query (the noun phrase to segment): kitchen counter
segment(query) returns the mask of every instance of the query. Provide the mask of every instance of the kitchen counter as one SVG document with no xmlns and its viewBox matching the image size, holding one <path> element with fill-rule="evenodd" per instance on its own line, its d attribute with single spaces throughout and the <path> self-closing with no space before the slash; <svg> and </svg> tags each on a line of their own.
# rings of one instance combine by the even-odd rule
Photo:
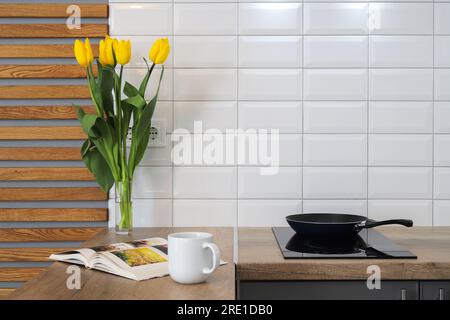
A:
<svg viewBox="0 0 450 320">
<path fill-rule="evenodd" d="M 271 229 L 265 228 L 239 229 L 238 261 L 236 270 L 238 294 L 238 299 L 260 300 L 264 299 L 333 300 L 355 300 L 450 300 L 450 227 L 424 227 L 405 228 L 399 227 L 384 227 L 376 229 L 384 235 L 410 251 L 419 258 L 415 259 L 284 259 Z"/>
<path fill-rule="evenodd" d="M 69 275 L 65 273 L 69 264 L 56 262 L 37 278 L 27 283 L 8 297 L 10 299 L 49 299 L 53 300 L 62 299 L 104 299 L 108 300 L 121 299 L 160 299 L 175 300 L 179 299 L 194 300 L 210 299 L 215 300 L 228 300 L 235 299 L 235 267 L 233 263 L 233 228 L 136 228 L 131 236 L 117 236 L 113 229 L 103 231 L 90 240 L 83 244 L 87 247 L 153 237 L 161 237 L 166 238 L 169 233 L 184 231 L 201 231 L 213 233 L 215 242 L 221 250 L 221 256 L 228 264 L 219 267 L 205 283 L 194 285 L 182 285 L 172 281 L 169 276 L 145 281 L 135 281 L 94 270 L 81 268 L 81 290 L 67 289 L 66 282 Z"/>
<path fill-rule="evenodd" d="M 239 242 L 238 249 L 237 279 L 247 281 L 266 280 L 366 280 L 368 276 L 367 267 L 374 264 L 380 267 L 382 280 L 437 280 L 450 279 L 450 227 L 415 227 L 411 228 L 397 227 L 380 227 L 375 229 L 417 255 L 418 259 L 284 259 L 273 234 L 271 228 L 240 228 L 238 235 Z"/>
<path fill-rule="evenodd" d="M 138 282 L 94 270 L 81 269 L 81 290 L 69 290 L 66 286 L 68 264 L 56 262 L 42 275 L 26 284 L 11 295 L 9 299 L 226 299 L 286 299 L 450 299 L 450 227 L 440 227 L 436 228 L 424 227 L 405 228 L 399 227 L 376 228 L 386 236 L 417 255 L 419 259 L 291 259 L 285 260 L 282 256 L 271 228 L 239 228 L 235 243 L 233 228 L 137 228 L 131 237 L 117 236 L 113 230 L 104 231 L 84 244 L 91 246 L 157 236 L 166 237 L 169 233 L 183 231 L 204 231 L 214 234 L 214 238 L 222 253 L 222 258 L 230 263 L 220 267 L 205 283 L 196 285 L 179 285 L 167 277 Z M 367 286 L 368 273 L 366 268 L 371 265 L 378 265 L 381 271 L 381 286 L 379 290 L 369 290 Z M 233 264 L 233 252 L 238 259 Z"/>
</svg>

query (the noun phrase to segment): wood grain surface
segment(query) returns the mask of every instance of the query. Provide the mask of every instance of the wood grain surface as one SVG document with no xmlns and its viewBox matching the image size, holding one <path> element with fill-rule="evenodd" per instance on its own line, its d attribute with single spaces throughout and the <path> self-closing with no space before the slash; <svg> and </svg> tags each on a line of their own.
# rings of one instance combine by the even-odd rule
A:
<svg viewBox="0 0 450 320">
<path fill-rule="evenodd" d="M 73 44 L 0 44 L 0 58 L 74 58 L 74 53 Z M 98 45 L 94 44 L 91 44 L 95 58 L 98 56 Z"/>
<path fill-rule="evenodd" d="M 0 65 L 0 79 L 45 79 L 84 78 L 86 77 L 86 69 L 78 65 Z"/>
<path fill-rule="evenodd" d="M 90 94 L 89 89 L 87 85 L 25 85 L 21 86 L 17 85 L 12 85 L 10 86 L 0 86 L 0 99 L 86 99 L 90 98 Z"/>
<path fill-rule="evenodd" d="M 11 120 L 36 120 L 40 119 L 59 120 L 77 119 L 77 106 L 0 106 L 0 119 Z M 85 112 L 90 113 L 96 113 L 95 109 L 91 106 L 81 106 Z"/>
<path fill-rule="evenodd" d="M 85 167 L 0 167 L 0 180 L 9 181 L 80 181 L 94 181 L 95 179 L 92 173 Z"/>
<path fill-rule="evenodd" d="M 80 29 L 68 29 L 66 24 L 0 24 L 0 38 L 81 38 L 88 37 L 92 38 L 97 37 L 104 37 L 108 32 L 108 28 L 107 24 L 82 24 Z"/>
<path fill-rule="evenodd" d="M 70 222 L 81 221 L 85 222 L 90 221 L 107 221 L 107 208 L 0 208 L 0 221 L 5 222 L 51 222 L 49 221 L 58 222 Z"/>
<path fill-rule="evenodd" d="M 30 188 L 0 188 L 0 201 L 73 201 L 94 201 L 107 200 L 107 194 L 97 187 L 73 187 L 57 188 L 59 187 L 51 188 Z"/>
<path fill-rule="evenodd" d="M 86 138 L 86 136 L 84 132 L 80 126 L 74 126 L 66 127 L 60 126 L 48 127 L 44 126 L 32 127 L 27 127 L 23 126 L 19 127 L 9 127 L 0 127 L 0 140 L 82 140 Z"/>
<path fill-rule="evenodd" d="M 131 236 L 117 236 L 113 230 L 105 230 L 83 245 L 92 246 L 157 236 L 164 237 L 173 232 L 186 231 L 190 230 L 210 232 L 214 235 L 214 241 L 220 247 L 222 258 L 229 263 L 219 267 L 205 283 L 193 285 L 183 285 L 175 283 L 170 277 L 165 277 L 142 281 L 135 281 L 94 270 L 83 269 L 81 276 L 81 290 L 68 290 L 66 285 L 67 273 L 66 275 L 67 264 L 56 262 L 44 273 L 37 278 L 27 283 L 21 288 L 12 293 L 8 298 L 15 299 L 77 299 L 81 300 L 92 299 L 110 300 L 117 299 L 137 299 L 142 300 L 149 299 L 153 300 L 168 299 L 193 299 L 230 300 L 235 299 L 235 274 L 233 260 L 233 228 L 136 228 Z"/>
<path fill-rule="evenodd" d="M 81 160 L 80 148 L 76 147 L 5 147 L 0 149 L 0 160 L 19 161 L 43 161 L 47 160 L 56 161 L 60 161 Z"/>
<path fill-rule="evenodd" d="M 4 299 L 10 295 L 10 294 L 16 290 L 15 288 L 0 288 L 0 300 Z"/>
<path fill-rule="evenodd" d="M 102 228 L 2 228 L 0 234 L 0 241 L 5 242 L 44 242 L 67 241 L 83 241 L 89 239 L 104 229 Z"/>
<path fill-rule="evenodd" d="M 0 4 L 0 18 L 68 18 L 73 11 L 72 10 L 68 10 L 71 3 L 64 4 L 62 3 L 9 3 L 5 4 Z M 78 3 L 74 2 L 80 9 L 80 12 L 83 18 L 108 18 L 108 4 L 96 4 Z"/>
<path fill-rule="evenodd" d="M 0 267 L 0 281 L 14 282 L 21 281 L 27 281 L 35 277 L 41 273 L 46 269 L 44 268 L 30 268 L 22 267 L 18 268 L 10 267 Z"/>
<path fill-rule="evenodd" d="M 67 251 L 75 249 L 73 248 L 0 248 L 0 262 L 47 262 L 49 261 L 48 257 L 52 254 Z"/>
<path fill-rule="evenodd" d="M 238 233 L 239 243 L 238 249 L 239 255 L 237 267 L 237 279 L 246 281 L 257 280 L 367 280 L 367 267 L 375 263 L 381 268 L 382 278 L 386 280 L 450 280 L 450 227 L 425 227 L 403 228 L 391 227 L 376 228 L 388 237 L 417 255 L 419 259 L 300 259 L 284 259 L 277 244 L 276 240 L 270 228 L 240 228 Z"/>
</svg>

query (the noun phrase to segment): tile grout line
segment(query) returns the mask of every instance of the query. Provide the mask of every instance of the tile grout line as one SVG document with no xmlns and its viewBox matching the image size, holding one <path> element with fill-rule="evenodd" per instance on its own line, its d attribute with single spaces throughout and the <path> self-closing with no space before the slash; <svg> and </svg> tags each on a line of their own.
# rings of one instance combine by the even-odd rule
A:
<svg viewBox="0 0 450 320">
<path fill-rule="evenodd" d="M 367 89 L 366 96 L 366 100 L 367 98 L 365 109 L 366 107 L 366 216 L 369 217 L 369 157 L 370 153 L 369 148 L 370 148 L 369 137 L 370 111 L 369 107 L 370 93 L 369 73 L 370 57 L 370 41 L 371 37 L 370 32 L 371 10 L 370 3 L 368 3 L 367 24 L 367 43 L 366 64 L 367 62 L 366 69 L 367 67 L 366 82 Z"/>
<path fill-rule="evenodd" d="M 239 61 L 239 53 L 240 47 L 239 45 L 240 41 L 239 22 L 240 18 L 239 1 L 237 3 L 236 16 L 237 14 L 236 21 L 236 78 L 236 128 L 239 128 L 240 123 L 239 120 L 239 112 L 240 108 L 239 107 L 240 103 L 239 94 L 239 72 L 240 68 Z M 236 210 L 235 214 L 236 220 L 235 224 L 238 229 L 239 226 L 239 205 L 240 201 L 239 196 L 239 165 L 237 160 L 236 162 Z M 235 160 L 237 156 L 238 158 L 239 149 L 235 155 Z"/>
<path fill-rule="evenodd" d="M 435 161 L 434 157 L 435 147 L 435 130 L 434 126 L 435 100 L 435 94 L 434 96 L 435 88 L 435 57 L 434 59 L 435 53 L 435 0 L 433 0 L 432 6 L 433 10 L 432 21 L 433 27 L 432 50 L 432 56 L 433 68 L 432 75 L 433 73 L 432 84 L 432 130 L 433 134 L 432 139 L 432 155 L 431 153 L 432 160 L 431 191 L 431 225 L 434 226 L 434 194 L 435 190 L 434 189 Z"/>
<path fill-rule="evenodd" d="M 175 218 L 174 211 L 174 190 L 175 178 L 174 176 L 175 172 L 175 168 L 174 164 L 172 160 L 172 151 L 174 147 L 174 143 L 171 138 L 170 142 L 171 150 L 171 164 L 172 178 L 171 210 L 172 215 L 171 222 L 172 227 L 175 227 L 174 218 Z M 172 68 L 172 132 L 175 128 L 175 106 L 174 108 L 175 100 L 175 72 Z M 174 16 L 175 0 L 172 0 L 172 28 L 171 33 L 174 34 L 174 26 L 175 28 L 174 21 Z M 171 57 L 172 61 L 172 66 L 175 67 L 175 56 L 176 54 L 174 49 Z M 175 37 L 176 36 L 172 35 L 173 42 L 172 46 L 175 47 Z"/>
<path fill-rule="evenodd" d="M 304 123 L 305 125 L 304 116 L 304 92 L 305 84 L 304 86 L 305 81 L 304 70 L 304 59 L 305 53 L 304 40 L 305 36 L 304 33 L 305 23 L 304 19 L 305 5 L 305 1 L 301 0 L 302 6 L 302 27 L 300 35 L 301 35 L 302 48 L 301 55 L 302 53 L 301 62 L 302 79 L 301 94 L 301 118 L 302 116 L 301 125 L 302 125 L 301 132 L 301 189 L 301 212 L 299 213 L 304 213 Z"/>
</svg>

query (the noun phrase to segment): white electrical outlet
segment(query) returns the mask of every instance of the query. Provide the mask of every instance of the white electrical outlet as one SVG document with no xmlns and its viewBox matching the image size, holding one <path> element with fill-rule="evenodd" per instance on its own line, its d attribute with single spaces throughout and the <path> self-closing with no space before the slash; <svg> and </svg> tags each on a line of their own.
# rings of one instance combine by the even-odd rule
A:
<svg viewBox="0 0 450 320">
<path fill-rule="evenodd" d="M 165 120 L 154 120 L 156 121 L 152 121 L 151 125 L 152 127 L 150 131 L 150 137 L 148 146 L 151 147 L 162 147 L 166 146 L 166 130 L 167 126 L 166 125 Z"/>
<path fill-rule="evenodd" d="M 150 139 L 149 140 L 148 147 L 162 147 L 166 146 L 166 128 L 167 128 L 165 120 L 153 120 L 151 123 Z M 131 126 L 128 131 L 127 140 L 127 147 L 131 146 Z"/>
</svg>

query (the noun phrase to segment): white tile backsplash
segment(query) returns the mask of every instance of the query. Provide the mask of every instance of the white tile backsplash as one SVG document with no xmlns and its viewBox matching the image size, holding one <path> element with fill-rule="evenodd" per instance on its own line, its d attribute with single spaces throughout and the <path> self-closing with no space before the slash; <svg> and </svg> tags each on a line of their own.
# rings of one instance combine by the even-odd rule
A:
<svg viewBox="0 0 450 320">
<path fill-rule="evenodd" d="M 367 21 L 368 15 L 368 3 L 338 3 L 334 4 L 324 3 L 304 3 L 304 34 L 344 35 L 367 34 L 368 30 L 368 25 Z"/>
<path fill-rule="evenodd" d="M 109 6 L 110 22 L 109 31 L 111 35 L 171 35 L 173 30 L 172 25 L 172 12 L 173 8 L 172 4 L 160 3 L 133 3 L 129 4 L 125 3 L 114 3 Z"/>
<path fill-rule="evenodd" d="M 302 179 L 302 172 L 301 168 L 295 167 L 286 167 L 280 168 L 276 174 L 271 175 L 263 174 L 259 167 L 240 167 L 238 170 L 238 195 L 240 199 L 279 199 L 301 199 L 302 187 L 301 183 Z"/>
<path fill-rule="evenodd" d="M 302 133 L 302 106 L 301 102 L 258 102 L 240 102 L 238 110 L 239 127 L 245 130 L 254 128 L 255 129 L 278 129 L 280 133 Z"/>
<path fill-rule="evenodd" d="M 442 101 L 443 100 L 450 100 L 450 69 L 436 69 L 434 75 L 434 99 Z"/>
<path fill-rule="evenodd" d="M 433 69 L 371 69 L 369 72 L 369 99 L 372 100 L 433 100 Z"/>
<path fill-rule="evenodd" d="M 414 226 L 424 226 L 432 224 L 432 200 L 368 200 L 368 217 L 375 220 L 402 219 L 409 219 L 413 220 Z"/>
<path fill-rule="evenodd" d="M 303 195 L 304 199 L 364 199 L 367 195 L 367 168 L 349 167 L 303 167 Z"/>
<path fill-rule="evenodd" d="M 298 35 L 302 29 L 302 4 L 296 3 L 241 3 L 239 6 L 239 33 L 243 35 Z"/>
<path fill-rule="evenodd" d="M 365 133 L 367 129 L 367 102 L 357 101 L 308 101 L 303 103 L 304 133 Z"/>
<path fill-rule="evenodd" d="M 399 134 L 392 135 L 388 134 L 371 134 L 369 137 L 369 165 L 374 166 L 432 166 L 432 153 L 433 139 L 432 135 L 408 134 L 403 135 Z"/>
<path fill-rule="evenodd" d="M 437 166 L 450 166 L 450 135 L 448 134 L 438 134 L 440 135 L 435 135 L 434 140 L 434 165 Z"/>
<path fill-rule="evenodd" d="M 435 33 L 438 34 L 444 35 L 446 34 L 450 34 L 450 22 L 448 18 L 450 14 L 450 3 L 436 3 L 434 7 L 434 23 Z"/>
<path fill-rule="evenodd" d="M 239 67 L 246 68 L 299 68 L 302 64 L 302 38 L 298 36 L 239 36 Z"/>
<path fill-rule="evenodd" d="M 363 69 L 304 69 L 304 100 L 367 100 L 367 70 Z"/>
<path fill-rule="evenodd" d="M 370 33 L 373 34 L 399 35 L 416 34 L 433 34 L 433 4 L 429 3 L 371 3 L 369 11 L 369 23 Z"/>
<path fill-rule="evenodd" d="M 367 162 L 367 135 L 357 134 L 337 134 L 333 135 L 327 134 L 305 134 L 303 141 L 303 162 L 305 166 L 337 166 L 341 165 L 350 166 L 364 166 Z"/>
<path fill-rule="evenodd" d="M 341 68 L 366 68 L 367 64 L 368 36 L 304 36 L 304 67 L 311 68 L 318 67 Z"/>
<path fill-rule="evenodd" d="M 176 227 L 194 227 L 217 226 L 235 226 L 237 223 L 237 200 L 209 200 L 175 199 L 173 205 L 173 225 Z"/>
<path fill-rule="evenodd" d="M 424 67 L 433 68 L 433 36 L 372 36 L 370 39 L 369 49 L 370 47 L 369 58 L 369 63 L 370 67 L 400 68 L 403 67 Z"/>
<path fill-rule="evenodd" d="M 237 96 L 237 90 L 236 86 L 237 72 L 235 69 L 174 69 L 174 100 L 184 100 L 188 101 L 193 100 L 236 100 Z"/>
<path fill-rule="evenodd" d="M 430 199 L 432 194 L 432 169 L 428 167 L 381 167 L 377 168 L 373 167 L 369 168 L 368 179 L 368 185 L 369 198 L 380 199 Z"/>
<path fill-rule="evenodd" d="M 302 74 L 301 69 L 239 69 L 239 86 L 238 88 L 240 100 L 271 100 L 275 101 L 290 100 L 301 100 Z"/>
<path fill-rule="evenodd" d="M 434 105 L 434 131 L 437 133 L 450 133 L 450 102 L 435 102 Z"/>
<path fill-rule="evenodd" d="M 174 61 L 174 67 L 179 68 L 232 68 L 237 66 L 237 57 L 236 53 L 237 47 L 237 36 L 178 36 L 173 43 L 173 52 L 175 52 Z"/>
<path fill-rule="evenodd" d="M 433 102 L 397 101 L 373 101 L 369 103 L 369 133 L 432 133 L 433 129 Z"/>
<path fill-rule="evenodd" d="M 237 168 L 219 167 L 173 167 L 173 173 L 174 179 L 173 192 L 175 198 L 186 198 L 207 199 L 211 198 L 216 199 L 228 198 L 229 199 L 236 198 L 237 188 Z"/>
<path fill-rule="evenodd" d="M 132 40 L 133 54 L 123 77 L 137 86 L 147 70 L 141 57 L 147 58 L 151 44 L 157 37 L 168 37 L 173 50 L 166 63 L 165 73 L 153 122 L 166 127 L 166 146 L 148 147 L 135 178 L 135 226 L 259 226 L 286 225 L 285 215 L 303 212 L 339 212 L 366 215 L 374 219 L 413 218 L 415 225 L 450 225 L 450 84 L 450 1 L 433 0 L 396 0 L 376 1 L 306 0 L 302 2 L 291 0 L 243 0 L 239 2 L 227 0 L 110 0 L 110 35 Z M 226 129 L 255 130 L 279 129 L 279 172 L 271 176 L 261 176 L 258 164 L 245 161 L 238 164 L 236 155 L 231 155 L 232 163 L 209 162 L 175 165 L 171 160 L 171 131 L 181 128 L 193 131 L 193 122 L 201 119 L 203 129 L 224 133 Z M 152 98 L 161 68 L 156 67 L 146 98 Z M 110 200 L 110 215 L 113 221 L 114 201 Z M 188 134 L 192 140 L 200 135 Z M 231 133 L 225 139 L 235 139 Z M 206 142 L 201 150 L 208 150 Z"/>
<path fill-rule="evenodd" d="M 174 4 L 173 15 L 174 20 L 173 25 L 174 35 L 232 35 L 236 33 L 237 19 L 237 3 L 203 3 L 205 4 L 193 3 L 184 4 L 179 4 Z"/>
<path fill-rule="evenodd" d="M 288 226 L 285 217 L 288 215 L 299 213 L 302 209 L 302 202 L 299 200 L 240 200 L 238 206 L 238 225 L 243 227 L 250 226 L 254 227 L 275 226 Z"/>
</svg>

